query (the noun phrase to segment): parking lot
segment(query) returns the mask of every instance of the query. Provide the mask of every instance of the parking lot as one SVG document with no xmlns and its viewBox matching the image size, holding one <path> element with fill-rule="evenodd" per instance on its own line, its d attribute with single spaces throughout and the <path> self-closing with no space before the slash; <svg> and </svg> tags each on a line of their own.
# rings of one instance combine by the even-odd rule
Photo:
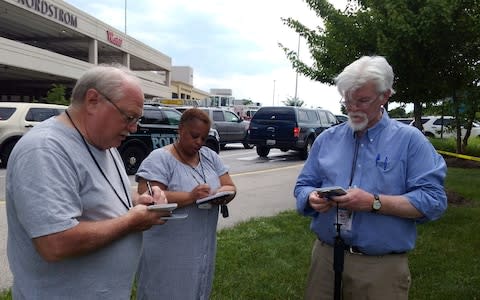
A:
<svg viewBox="0 0 480 300">
<path fill-rule="evenodd" d="M 274 149 L 267 158 L 259 158 L 254 149 L 244 149 L 242 144 L 227 145 L 227 148 L 219 153 L 223 160 L 230 168 L 230 172 L 238 190 L 237 198 L 229 204 L 230 217 L 225 219 L 220 216 L 218 228 L 220 229 L 232 226 L 239 222 L 245 221 L 252 217 L 267 216 L 274 215 L 282 211 L 295 208 L 295 202 L 293 196 L 293 188 L 296 178 L 302 167 L 304 161 L 299 159 L 297 153 L 290 151 L 285 153 Z M 5 211 L 5 169 L 0 169 L 0 275 L 0 290 L 11 287 L 12 277 L 8 265 L 6 254 L 7 225 Z M 134 177 L 130 176 L 132 188 L 136 188 Z"/>
</svg>

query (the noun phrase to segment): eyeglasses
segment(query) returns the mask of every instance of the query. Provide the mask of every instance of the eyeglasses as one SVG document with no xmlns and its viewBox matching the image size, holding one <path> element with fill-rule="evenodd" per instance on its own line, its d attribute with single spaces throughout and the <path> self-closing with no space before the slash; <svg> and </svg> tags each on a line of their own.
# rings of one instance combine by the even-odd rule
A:
<svg viewBox="0 0 480 300">
<path fill-rule="evenodd" d="M 382 94 L 383 93 L 379 93 L 373 98 L 362 98 L 358 100 L 355 101 L 342 99 L 340 102 L 340 104 L 346 107 L 350 107 L 354 105 L 359 108 L 366 108 L 368 107 L 379 98 Z"/>
<path fill-rule="evenodd" d="M 138 124 L 140 119 L 143 116 L 137 117 L 135 117 L 131 116 L 124 111 L 115 104 L 112 100 L 102 93 L 101 93 L 97 91 L 101 96 L 115 107 L 123 116 L 125 120 L 126 124 L 130 125 L 137 124 Z"/>
</svg>

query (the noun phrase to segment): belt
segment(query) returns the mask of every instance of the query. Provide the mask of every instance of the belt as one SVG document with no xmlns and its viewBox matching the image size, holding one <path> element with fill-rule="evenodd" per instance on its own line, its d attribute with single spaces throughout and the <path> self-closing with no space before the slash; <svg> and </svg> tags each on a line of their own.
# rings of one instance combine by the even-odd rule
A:
<svg viewBox="0 0 480 300">
<path fill-rule="evenodd" d="M 359 247 L 345 244 L 344 246 L 344 250 L 349 253 L 353 255 L 358 255 L 375 256 L 394 255 L 398 255 L 407 253 L 405 251 L 401 252 L 395 252 L 393 251 L 388 253 L 376 255 L 369 254 L 362 251 L 361 251 Z M 330 247 L 334 247 L 333 246 L 328 244 L 328 243 L 321 241 L 323 240 L 318 239 L 319 241 L 322 245 L 326 245 Z"/>
</svg>

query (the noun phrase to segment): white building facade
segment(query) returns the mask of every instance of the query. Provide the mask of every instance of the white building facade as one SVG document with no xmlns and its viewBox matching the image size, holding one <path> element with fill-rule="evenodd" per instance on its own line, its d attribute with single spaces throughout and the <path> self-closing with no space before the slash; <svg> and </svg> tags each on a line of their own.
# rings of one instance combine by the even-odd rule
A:
<svg viewBox="0 0 480 300">
<path fill-rule="evenodd" d="M 88 69 L 95 65 L 103 63 L 119 63 L 128 67 L 141 79 L 145 97 L 154 97 L 171 98 L 170 84 L 171 78 L 171 58 L 63 1 L 59 0 L 0 0 L 0 101 L 25 101 L 44 98 L 53 84 L 61 84 L 71 89 L 76 80 Z"/>
</svg>

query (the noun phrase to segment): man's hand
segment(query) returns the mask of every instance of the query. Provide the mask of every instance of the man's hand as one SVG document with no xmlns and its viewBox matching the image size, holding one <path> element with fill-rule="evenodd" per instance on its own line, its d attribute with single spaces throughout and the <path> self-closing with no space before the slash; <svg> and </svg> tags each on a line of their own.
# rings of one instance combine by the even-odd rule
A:
<svg viewBox="0 0 480 300">
<path fill-rule="evenodd" d="M 354 188 L 348 190 L 346 195 L 334 197 L 332 197 L 333 202 L 338 204 L 339 208 L 344 208 L 350 211 L 371 211 L 373 203 L 374 198 L 372 194 L 358 188 Z"/>
<path fill-rule="evenodd" d="M 144 204 L 139 204 L 134 207 L 128 212 L 129 222 L 129 227 L 132 232 L 148 230 L 154 225 L 163 225 L 166 221 L 161 219 L 161 217 L 167 216 L 171 215 L 169 211 L 159 211 L 147 210 L 147 206 L 143 205 Z"/>
<path fill-rule="evenodd" d="M 148 205 L 157 204 L 168 203 L 166 196 L 163 190 L 159 189 L 161 188 L 157 186 L 152 186 L 151 188 L 153 195 L 150 195 L 148 190 L 143 193 L 143 194 L 139 195 L 137 199 L 136 200 L 136 205 L 141 204 Z"/>
<path fill-rule="evenodd" d="M 326 212 L 332 207 L 336 204 L 335 203 L 327 198 L 323 197 L 323 195 L 315 191 L 312 191 L 309 195 L 309 196 L 308 200 L 311 207 L 316 211 L 322 213 Z"/>
</svg>

